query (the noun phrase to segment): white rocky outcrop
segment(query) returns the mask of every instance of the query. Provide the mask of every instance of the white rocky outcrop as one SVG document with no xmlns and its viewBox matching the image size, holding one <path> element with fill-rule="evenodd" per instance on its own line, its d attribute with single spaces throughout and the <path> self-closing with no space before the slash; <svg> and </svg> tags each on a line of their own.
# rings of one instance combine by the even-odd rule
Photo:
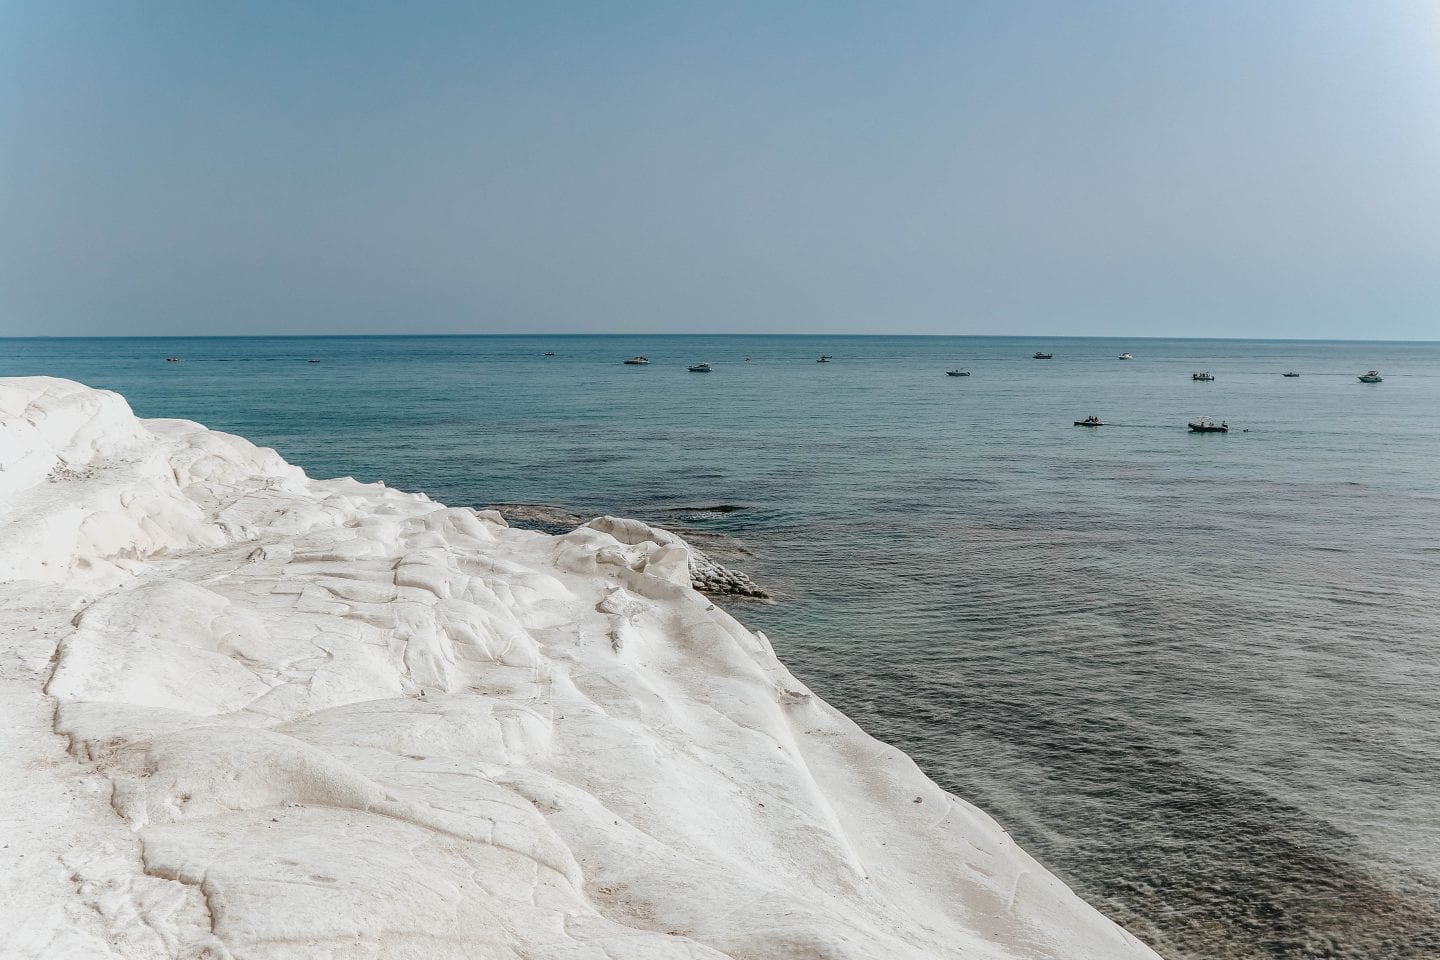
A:
<svg viewBox="0 0 1440 960">
<path fill-rule="evenodd" d="M 377 485 L 309 479 L 274 453 L 189 422 L 136 420 L 121 397 L 57 379 L 0 380 L 0 843 L 0 939 L 6 958 L 227 958 L 250 960 L 842 958 L 1147 958 L 1155 955 L 1077 898 L 981 812 L 937 787 L 902 753 L 872 739 L 788 673 L 768 644 L 692 588 L 685 542 L 632 521 L 604 518 L 557 537 L 507 528 L 498 514 L 450 508 Z"/>
</svg>

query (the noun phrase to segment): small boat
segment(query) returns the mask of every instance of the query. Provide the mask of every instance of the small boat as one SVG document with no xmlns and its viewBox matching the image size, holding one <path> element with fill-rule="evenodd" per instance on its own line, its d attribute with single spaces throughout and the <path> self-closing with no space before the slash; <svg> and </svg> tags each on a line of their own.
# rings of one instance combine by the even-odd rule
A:
<svg viewBox="0 0 1440 960">
<path fill-rule="evenodd" d="M 1032 359 L 1041 360 L 1053 359 L 1053 354 L 1037 351 L 1032 355 Z"/>
<path fill-rule="evenodd" d="M 1378 383 L 1383 382 L 1383 379 L 1376 370 L 1370 370 L 1365 374 L 1358 377 L 1359 381 L 1365 383 Z"/>
<path fill-rule="evenodd" d="M 549 357 L 554 357 L 556 353 L 552 352 L 545 352 L 542 356 Z"/>
<path fill-rule="evenodd" d="M 165 362 L 174 363 L 181 362 L 181 358 L 177 356 L 171 356 L 165 358 Z"/>
<path fill-rule="evenodd" d="M 624 360 L 623 363 L 626 365 L 645 365 L 651 362 L 647 357 L 638 355 Z"/>
<path fill-rule="evenodd" d="M 821 363 L 827 363 L 832 361 L 832 355 L 821 355 L 816 362 Z"/>
<path fill-rule="evenodd" d="M 1133 356 L 1128 352 L 1125 352 L 1118 356 L 1118 359 L 1123 361 L 1134 360 Z"/>
<path fill-rule="evenodd" d="M 955 369 L 957 370 L 952 370 L 946 371 L 946 375 L 952 377 L 966 377 L 970 376 L 970 371 Z"/>
<path fill-rule="evenodd" d="M 307 362 L 313 364 L 318 363 L 321 361 L 318 359 L 308 359 Z"/>
<path fill-rule="evenodd" d="M 1198 420 L 1189 422 L 1188 426 L 1191 432 L 1202 433 L 1228 433 L 1228 424 L 1222 421 L 1218 425 L 1208 417 L 1203 417 Z"/>
<path fill-rule="evenodd" d="M 1286 372 L 1281 375 L 1286 378 L 1297 378 L 1301 375 L 1297 372 Z"/>
<path fill-rule="evenodd" d="M 707 373 L 712 372 L 712 367 L 709 363 L 703 362 L 701 363 L 693 364 L 688 367 L 688 371 L 694 373 Z"/>
<path fill-rule="evenodd" d="M 1081 421 L 1074 421 L 1074 425 L 1088 427 L 1097 427 L 1105 425 L 1098 416 L 1092 415 Z"/>
<path fill-rule="evenodd" d="M 1205 382 L 1210 382 L 1215 380 L 1215 377 L 1207 371 L 1203 372 L 1192 373 L 1192 381 Z"/>
</svg>

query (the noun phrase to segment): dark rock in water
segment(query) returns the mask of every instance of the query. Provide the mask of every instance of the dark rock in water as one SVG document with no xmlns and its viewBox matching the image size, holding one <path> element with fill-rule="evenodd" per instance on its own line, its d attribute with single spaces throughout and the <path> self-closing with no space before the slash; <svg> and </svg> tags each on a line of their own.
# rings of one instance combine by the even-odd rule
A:
<svg viewBox="0 0 1440 960">
<path fill-rule="evenodd" d="M 728 568 L 716 562 L 692 545 L 691 549 L 690 572 L 692 585 L 698 590 L 711 595 L 744 597 L 754 599 L 768 599 L 769 595 L 758 587 L 748 575 Z"/>
<path fill-rule="evenodd" d="M 654 530 L 682 539 L 690 553 L 689 569 L 692 587 L 708 595 L 754 599 L 769 599 L 770 595 L 762 589 L 746 574 L 732 569 L 717 561 L 695 545 L 695 540 L 708 540 L 723 551 L 727 538 L 703 531 L 685 530 L 678 532 L 655 526 Z M 539 531 L 551 535 L 565 534 L 592 519 L 554 506 L 539 504 L 504 504 L 494 507 L 512 527 Z M 729 513 L 743 508 L 734 504 L 703 508 L 680 508 L 671 512 L 696 511 Z M 746 552 L 733 547 L 729 552 L 740 553 Z"/>
<path fill-rule="evenodd" d="M 510 526 L 521 529 L 533 530 L 551 535 L 559 535 L 567 533 L 586 522 L 590 518 L 569 512 L 560 508 L 542 504 L 502 504 L 494 507 L 506 520 Z"/>
<path fill-rule="evenodd" d="M 667 508 L 667 512 L 674 513 L 689 513 L 693 514 L 706 513 L 713 513 L 726 514 L 735 512 L 745 509 L 743 505 L 731 504 L 719 504 L 707 506 L 679 507 Z"/>
</svg>

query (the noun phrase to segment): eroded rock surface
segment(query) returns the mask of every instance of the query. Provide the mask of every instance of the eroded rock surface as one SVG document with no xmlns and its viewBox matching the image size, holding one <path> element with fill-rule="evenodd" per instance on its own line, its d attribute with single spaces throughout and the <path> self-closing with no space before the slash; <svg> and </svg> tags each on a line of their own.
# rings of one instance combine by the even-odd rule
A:
<svg viewBox="0 0 1440 960">
<path fill-rule="evenodd" d="M 446 508 L 420 496 L 347 480 L 313 481 L 269 451 L 184 421 L 137 421 L 121 397 L 60 380 L 0 380 L 0 613 L 0 811 L 7 828 L 0 934 L 8 958 L 235 958 L 239 960 L 802 958 L 1140 958 L 1154 955 L 1074 896 L 981 812 L 936 787 L 903 753 L 871 739 L 787 672 L 769 645 L 693 588 L 693 554 L 680 539 L 637 522 L 604 517 L 557 537 L 509 528 L 498 513 Z"/>
</svg>

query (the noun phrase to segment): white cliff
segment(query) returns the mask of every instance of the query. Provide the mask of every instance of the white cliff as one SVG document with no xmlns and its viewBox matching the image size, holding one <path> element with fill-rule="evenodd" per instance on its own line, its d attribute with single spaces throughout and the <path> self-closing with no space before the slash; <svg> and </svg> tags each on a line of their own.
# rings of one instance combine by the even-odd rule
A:
<svg viewBox="0 0 1440 960">
<path fill-rule="evenodd" d="M 986 815 L 931 783 L 904 754 L 869 737 L 789 674 L 768 644 L 692 588 L 686 544 L 635 521 L 603 518 L 560 537 L 509 529 L 501 518 L 350 480 L 313 481 L 270 451 L 185 421 L 137 421 L 121 397 L 57 379 L 0 380 L 0 849 L 0 952 L 7 958 L 145 958 L 507 960 L 1034 958 L 1154 958 L 1151 952 L 1083 902 L 1025 853 Z"/>
</svg>

